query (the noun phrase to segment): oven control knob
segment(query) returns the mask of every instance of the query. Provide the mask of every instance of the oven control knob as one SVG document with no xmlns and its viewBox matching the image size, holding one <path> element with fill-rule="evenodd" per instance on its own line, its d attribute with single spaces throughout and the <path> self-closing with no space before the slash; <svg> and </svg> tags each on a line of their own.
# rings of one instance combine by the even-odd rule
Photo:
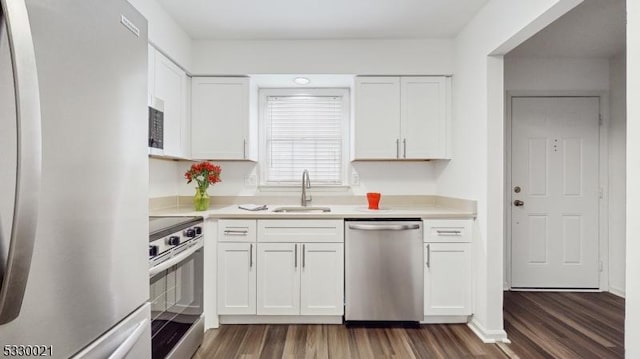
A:
<svg viewBox="0 0 640 359">
<path fill-rule="evenodd" d="M 194 227 L 196 234 L 197 235 L 203 234 L 202 233 L 202 227 L 198 226 Z"/>
<path fill-rule="evenodd" d="M 170 236 L 168 240 L 168 245 L 179 245 L 180 243 L 180 237 L 178 236 Z"/>
<path fill-rule="evenodd" d="M 196 235 L 196 230 L 192 229 L 188 229 L 185 231 L 185 235 L 190 238 L 194 238 Z"/>
<path fill-rule="evenodd" d="M 149 248 L 149 256 L 152 257 L 157 256 L 158 254 L 159 247 L 156 245 L 150 245 Z"/>
</svg>

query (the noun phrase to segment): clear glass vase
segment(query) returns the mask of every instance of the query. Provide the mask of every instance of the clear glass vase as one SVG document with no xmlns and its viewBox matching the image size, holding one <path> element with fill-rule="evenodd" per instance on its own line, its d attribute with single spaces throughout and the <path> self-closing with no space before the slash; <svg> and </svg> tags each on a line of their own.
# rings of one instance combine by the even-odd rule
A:
<svg viewBox="0 0 640 359">
<path fill-rule="evenodd" d="M 198 188 L 197 186 L 196 191 L 194 198 L 194 206 L 196 211 L 203 211 L 208 210 L 210 203 L 210 198 L 207 192 L 207 188 Z"/>
</svg>

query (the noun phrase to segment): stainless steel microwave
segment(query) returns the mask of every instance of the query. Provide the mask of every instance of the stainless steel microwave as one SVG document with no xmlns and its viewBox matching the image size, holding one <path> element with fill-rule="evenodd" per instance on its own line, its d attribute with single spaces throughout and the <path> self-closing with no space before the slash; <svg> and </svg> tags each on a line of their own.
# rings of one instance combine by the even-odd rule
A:
<svg viewBox="0 0 640 359">
<path fill-rule="evenodd" d="M 164 103 L 161 99 L 153 98 L 148 112 L 149 130 L 148 142 L 149 154 L 156 155 L 164 155 Z"/>
</svg>

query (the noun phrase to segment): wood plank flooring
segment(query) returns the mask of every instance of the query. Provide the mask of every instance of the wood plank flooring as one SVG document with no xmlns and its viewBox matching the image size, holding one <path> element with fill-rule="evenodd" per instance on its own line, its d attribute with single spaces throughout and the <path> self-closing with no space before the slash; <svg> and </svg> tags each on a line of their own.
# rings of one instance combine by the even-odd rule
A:
<svg viewBox="0 0 640 359">
<path fill-rule="evenodd" d="M 528 292 L 504 292 L 504 309 L 505 329 L 512 344 L 503 345 L 521 358 L 578 358 L 582 359 L 595 358 L 624 358 L 624 299 L 609 293 Z"/>
<path fill-rule="evenodd" d="M 347 328 L 341 325 L 224 325 L 217 329 L 207 331 L 203 344 L 193 359 L 236 358 L 393 358 L 520 358 L 524 359 L 535 358 L 623 358 L 624 299 L 608 293 L 557 293 L 505 292 L 504 303 L 505 327 L 512 344 L 483 344 L 466 325 L 424 325 L 417 329 L 389 328 Z"/>
</svg>

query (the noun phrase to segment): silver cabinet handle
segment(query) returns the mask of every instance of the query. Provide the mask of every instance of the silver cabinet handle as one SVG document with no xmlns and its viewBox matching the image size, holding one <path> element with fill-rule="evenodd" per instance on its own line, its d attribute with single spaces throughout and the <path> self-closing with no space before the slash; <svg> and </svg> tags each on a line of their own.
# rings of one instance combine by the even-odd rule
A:
<svg viewBox="0 0 640 359">
<path fill-rule="evenodd" d="M 426 264 L 427 268 L 430 268 L 430 244 L 427 244 L 427 260 Z"/>
<path fill-rule="evenodd" d="M 11 57 L 15 91 L 17 134 L 17 156 L 16 187 L 14 203 L 13 224 L 9 242 L 5 268 L 0 269 L 0 324 L 8 323 L 19 315 L 27 283 L 36 235 L 41 177 L 41 168 L 42 146 L 40 101 L 36 62 L 32 35 L 25 0 L 0 0 L 0 32 L 6 26 Z"/>
<path fill-rule="evenodd" d="M 403 157 L 406 158 L 406 152 L 407 148 L 406 143 L 407 142 L 406 139 L 407 138 L 403 139 Z"/>
<path fill-rule="evenodd" d="M 247 143 L 246 139 L 243 139 L 243 159 L 247 159 L 246 152 L 246 141 Z"/>
<path fill-rule="evenodd" d="M 248 230 L 225 230 L 224 233 L 226 235 L 232 235 L 247 236 L 248 234 Z"/>
<path fill-rule="evenodd" d="M 295 244 L 294 255 L 294 268 L 297 268 L 297 244 Z"/>
<path fill-rule="evenodd" d="M 396 158 L 400 158 L 400 152 L 399 139 L 396 139 Z"/>
<path fill-rule="evenodd" d="M 306 245 L 304 244 L 303 243 L 302 254 L 302 267 L 305 268 L 306 256 L 306 247 L 305 249 Z"/>
<path fill-rule="evenodd" d="M 253 265 L 253 245 L 251 242 L 250 246 L 250 250 L 249 265 L 250 269 Z"/>
<path fill-rule="evenodd" d="M 402 224 L 386 225 L 364 224 L 349 224 L 349 229 L 369 231 L 398 231 L 411 230 L 415 230 L 420 228 L 420 224 Z"/>
<path fill-rule="evenodd" d="M 459 230 L 438 230 L 436 231 L 439 236 L 459 236 L 461 235 L 461 231 Z"/>
<path fill-rule="evenodd" d="M 131 333 L 118 347 L 108 358 L 111 359 L 124 359 L 138 341 L 149 325 L 148 319 L 145 319 L 138 323 Z"/>
</svg>

